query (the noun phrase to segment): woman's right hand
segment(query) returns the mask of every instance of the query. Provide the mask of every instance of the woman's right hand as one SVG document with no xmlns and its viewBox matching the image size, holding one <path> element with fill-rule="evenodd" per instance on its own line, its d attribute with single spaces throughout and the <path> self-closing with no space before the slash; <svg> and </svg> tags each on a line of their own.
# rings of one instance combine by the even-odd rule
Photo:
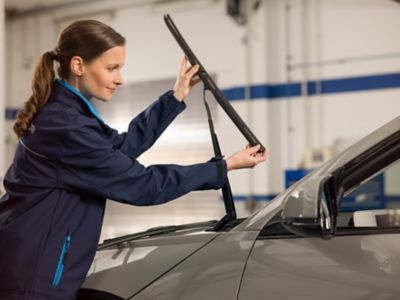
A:
<svg viewBox="0 0 400 300">
<path fill-rule="evenodd" d="M 252 168 L 259 164 L 267 159 L 267 154 L 266 150 L 263 152 L 259 152 L 261 145 L 257 145 L 249 148 L 249 146 L 242 150 L 236 152 L 227 159 L 226 158 L 227 167 L 228 171 L 237 169 L 248 168 Z"/>
<path fill-rule="evenodd" d="M 200 82 L 201 79 L 196 75 L 199 69 L 199 65 L 197 65 L 187 68 L 188 61 L 186 57 L 183 57 L 180 64 L 180 69 L 177 78 L 176 82 L 173 88 L 173 94 L 175 98 L 179 101 L 183 101 L 187 97 L 191 91 L 194 85 Z"/>
</svg>

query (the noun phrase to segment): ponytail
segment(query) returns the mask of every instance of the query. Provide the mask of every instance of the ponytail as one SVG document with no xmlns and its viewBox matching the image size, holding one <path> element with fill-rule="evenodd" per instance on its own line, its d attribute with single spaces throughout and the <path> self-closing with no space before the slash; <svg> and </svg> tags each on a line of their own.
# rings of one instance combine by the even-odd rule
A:
<svg viewBox="0 0 400 300">
<path fill-rule="evenodd" d="M 32 82 L 32 94 L 22 107 L 18 112 L 16 122 L 14 123 L 13 130 L 19 138 L 27 134 L 32 121 L 39 110 L 47 101 L 50 95 L 53 82 L 55 78 L 54 65 L 54 60 L 58 58 L 54 51 L 50 51 L 44 53 L 40 58 L 35 67 L 34 76 Z"/>
</svg>

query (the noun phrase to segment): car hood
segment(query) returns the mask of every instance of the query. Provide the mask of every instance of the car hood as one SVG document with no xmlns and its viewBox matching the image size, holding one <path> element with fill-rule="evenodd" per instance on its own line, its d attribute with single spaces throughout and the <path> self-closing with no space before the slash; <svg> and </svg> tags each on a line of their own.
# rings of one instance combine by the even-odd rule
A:
<svg viewBox="0 0 400 300">
<path fill-rule="evenodd" d="M 218 233 L 204 231 L 203 227 L 194 229 L 165 234 L 161 236 L 129 241 L 108 247 L 103 247 L 97 252 L 82 288 L 99 290 L 114 294 L 125 299 L 131 297 L 143 289 L 155 280 L 179 264 L 191 255 L 209 243 L 218 236 Z"/>
</svg>

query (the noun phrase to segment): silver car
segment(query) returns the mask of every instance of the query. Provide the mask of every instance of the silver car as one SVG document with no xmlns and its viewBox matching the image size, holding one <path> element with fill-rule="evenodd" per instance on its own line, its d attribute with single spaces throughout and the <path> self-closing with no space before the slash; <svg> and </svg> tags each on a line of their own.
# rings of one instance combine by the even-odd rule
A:
<svg viewBox="0 0 400 300">
<path fill-rule="evenodd" d="M 87 277 L 78 295 L 78 299 L 129 299 L 140 300 L 151 299 L 166 300 L 189 299 L 237 299 L 241 300 L 264 299 L 358 299 L 400 299 L 400 200 L 398 195 L 386 195 L 376 178 L 383 177 L 400 187 L 400 164 L 400 118 L 396 118 L 363 139 L 298 181 L 256 213 L 245 219 L 236 219 L 232 203 L 227 203 L 227 215 L 220 221 L 156 228 L 143 232 L 107 241 L 98 246 L 98 251 Z"/>
</svg>

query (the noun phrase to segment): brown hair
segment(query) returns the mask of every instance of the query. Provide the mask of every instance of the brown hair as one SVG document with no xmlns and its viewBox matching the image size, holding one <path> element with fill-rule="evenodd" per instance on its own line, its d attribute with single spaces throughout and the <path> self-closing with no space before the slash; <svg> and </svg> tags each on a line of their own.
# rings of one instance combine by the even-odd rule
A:
<svg viewBox="0 0 400 300">
<path fill-rule="evenodd" d="M 58 39 L 56 50 L 46 52 L 40 57 L 36 65 L 32 82 L 32 94 L 17 114 L 17 118 L 13 128 L 18 137 L 25 135 L 28 131 L 32 121 L 39 110 L 48 100 L 55 77 L 54 66 L 55 61 L 59 63 L 57 71 L 59 76 L 65 79 L 69 78 L 71 74 L 69 65 L 70 61 L 73 56 L 80 56 L 87 64 L 104 52 L 116 46 L 121 46 L 125 45 L 125 38 L 107 25 L 95 20 L 82 20 L 73 23 L 63 30 Z"/>
</svg>

